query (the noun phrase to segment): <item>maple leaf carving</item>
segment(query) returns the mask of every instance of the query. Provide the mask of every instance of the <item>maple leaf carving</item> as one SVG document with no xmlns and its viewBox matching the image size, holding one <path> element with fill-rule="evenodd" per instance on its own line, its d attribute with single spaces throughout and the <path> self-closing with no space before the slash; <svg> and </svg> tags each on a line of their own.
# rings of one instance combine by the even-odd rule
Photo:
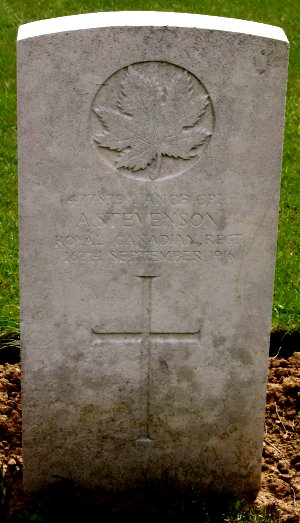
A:
<svg viewBox="0 0 300 523">
<path fill-rule="evenodd" d="M 133 66 L 129 66 L 124 73 L 115 107 L 102 105 L 94 108 L 94 112 L 100 120 L 104 129 L 101 133 L 94 136 L 94 140 L 98 145 L 120 153 L 116 164 L 118 168 L 126 168 L 135 172 L 144 169 L 155 160 L 155 167 L 150 174 L 150 178 L 154 180 L 158 177 L 163 156 L 184 159 L 188 160 L 196 156 L 198 147 L 204 143 L 212 133 L 200 125 L 200 120 L 209 105 L 208 94 L 195 94 L 191 77 L 187 71 L 179 71 L 163 82 L 156 76 L 145 75 Z"/>
</svg>

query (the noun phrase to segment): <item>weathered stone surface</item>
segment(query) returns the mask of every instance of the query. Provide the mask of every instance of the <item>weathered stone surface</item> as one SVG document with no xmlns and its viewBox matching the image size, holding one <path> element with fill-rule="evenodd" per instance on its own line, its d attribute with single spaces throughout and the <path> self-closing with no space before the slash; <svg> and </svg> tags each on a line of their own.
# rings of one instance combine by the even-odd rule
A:
<svg viewBox="0 0 300 523">
<path fill-rule="evenodd" d="M 168 477 L 179 485 L 194 484 L 242 493 L 255 492 L 259 486 L 279 192 L 288 45 L 282 30 L 254 23 L 171 13 L 103 13 L 28 24 L 20 28 L 18 47 L 21 296 L 22 324 L 25 488 L 35 490 L 49 482 L 53 474 L 69 477 L 84 486 L 122 489 L 141 484 L 144 478 Z"/>
</svg>

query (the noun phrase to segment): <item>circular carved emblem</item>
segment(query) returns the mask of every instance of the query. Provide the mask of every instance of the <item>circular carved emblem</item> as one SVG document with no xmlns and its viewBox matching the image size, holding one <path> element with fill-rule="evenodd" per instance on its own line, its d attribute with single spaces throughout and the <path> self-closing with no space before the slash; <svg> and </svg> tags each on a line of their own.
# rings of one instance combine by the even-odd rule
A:
<svg viewBox="0 0 300 523">
<path fill-rule="evenodd" d="M 198 162 L 209 142 L 213 129 L 213 109 L 210 97 L 204 86 L 193 74 L 182 68 L 171 63 L 149 61 L 133 64 L 119 70 L 112 75 L 100 86 L 92 103 L 91 116 L 92 139 L 97 152 L 121 175 L 138 180 L 161 180 L 183 174 Z"/>
</svg>

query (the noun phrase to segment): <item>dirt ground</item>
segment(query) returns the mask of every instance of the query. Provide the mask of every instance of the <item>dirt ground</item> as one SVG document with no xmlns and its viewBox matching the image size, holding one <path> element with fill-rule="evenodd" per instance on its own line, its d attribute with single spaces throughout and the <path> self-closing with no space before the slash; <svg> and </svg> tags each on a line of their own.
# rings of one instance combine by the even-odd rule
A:
<svg viewBox="0 0 300 523">
<path fill-rule="evenodd" d="M 275 506 L 279 513 L 281 522 L 300 522 L 300 440 L 299 436 L 300 428 L 299 408 L 300 400 L 300 352 L 296 352 L 286 359 L 278 356 L 270 358 L 270 363 L 267 398 L 265 437 L 264 444 L 262 466 L 262 478 L 261 489 L 255 503 L 260 506 Z M 3 516 L 9 516 L 17 509 L 23 506 L 24 502 L 21 489 L 22 465 L 21 430 L 21 405 L 20 382 L 21 372 L 20 363 L 0 365 L 0 461 L 3 465 L 4 480 L 1 489 L 1 477 L 0 481 L 0 504 Z"/>
<path fill-rule="evenodd" d="M 261 489 L 257 498 L 257 504 L 275 504 L 282 514 L 283 520 L 287 520 L 291 514 L 297 515 L 300 521 L 300 420 L 299 412 L 300 400 L 300 352 L 295 352 L 289 359 L 270 357 L 270 363 L 267 396 L 267 404 L 265 422 L 265 431 L 262 468 L 262 476 Z"/>
</svg>

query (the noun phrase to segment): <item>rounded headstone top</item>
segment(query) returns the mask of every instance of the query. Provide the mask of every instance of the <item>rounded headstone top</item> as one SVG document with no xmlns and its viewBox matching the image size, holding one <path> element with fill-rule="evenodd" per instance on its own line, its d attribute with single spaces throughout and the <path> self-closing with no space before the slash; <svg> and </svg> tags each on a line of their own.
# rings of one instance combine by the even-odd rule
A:
<svg viewBox="0 0 300 523">
<path fill-rule="evenodd" d="M 18 33 L 18 40 L 39 36 L 61 32 L 106 27 L 148 27 L 146 26 L 193 28 L 213 30 L 237 33 L 241 33 L 289 42 L 283 30 L 278 27 L 261 23 L 237 19 L 212 16 L 195 14 L 168 12 L 140 11 L 121 11 L 119 12 L 104 12 L 84 14 L 61 17 L 31 22 L 20 26 Z"/>
</svg>

